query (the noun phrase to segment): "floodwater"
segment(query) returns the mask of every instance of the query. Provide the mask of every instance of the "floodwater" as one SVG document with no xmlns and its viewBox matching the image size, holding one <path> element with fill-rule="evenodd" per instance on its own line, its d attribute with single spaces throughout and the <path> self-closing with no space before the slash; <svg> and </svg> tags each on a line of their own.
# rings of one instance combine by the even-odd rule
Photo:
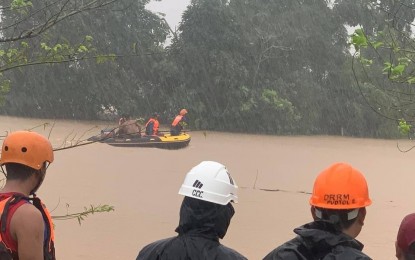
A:
<svg viewBox="0 0 415 260">
<path fill-rule="evenodd" d="M 38 194 L 55 216 L 79 212 L 90 205 L 108 204 L 115 207 L 115 212 L 99 213 L 86 217 L 80 226 L 76 220 L 55 221 L 57 259 L 134 259 L 141 248 L 154 240 L 174 236 L 182 197 L 177 193 L 187 171 L 203 160 L 215 160 L 226 165 L 239 186 L 239 203 L 235 205 L 236 212 L 223 244 L 235 249 L 250 259 L 260 259 L 277 246 L 293 237 L 292 229 L 312 220 L 308 200 L 315 176 L 333 162 L 341 161 L 348 162 L 363 172 L 367 179 L 373 203 L 368 209 L 366 221 L 358 240 L 365 244 L 364 252 L 375 259 L 394 259 L 394 246 L 396 235 L 401 219 L 408 213 L 415 212 L 413 183 L 415 183 L 414 162 L 415 151 L 404 153 L 398 151 L 397 142 L 403 148 L 410 148 L 413 143 L 408 140 L 382 140 L 324 136 L 302 137 L 288 137 L 206 132 L 191 132 L 192 140 L 187 148 L 180 150 L 164 150 L 153 148 L 120 148 L 98 143 L 55 152 L 55 161 L 50 167 L 45 181 Z M 51 141 L 55 147 L 72 144 L 99 131 L 106 123 L 96 122 L 56 121 L 50 136 Z M 50 121 L 42 119 L 31 119 L 7 117 L 0 117 L 0 130 L 5 131 L 27 129 Z M 37 132 L 48 136 L 51 126 L 45 127 L 36 127 Z"/>
</svg>

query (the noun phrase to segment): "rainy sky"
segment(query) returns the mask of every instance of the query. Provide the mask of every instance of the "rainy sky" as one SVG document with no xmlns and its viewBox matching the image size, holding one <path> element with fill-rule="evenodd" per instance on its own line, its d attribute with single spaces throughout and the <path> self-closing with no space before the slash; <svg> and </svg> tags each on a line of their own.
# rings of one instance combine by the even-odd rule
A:
<svg viewBox="0 0 415 260">
<path fill-rule="evenodd" d="M 182 12 L 186 9 L 187 6 L 190 2 L 190 0 L 163 0 L 159 2 L 154 1 L 150 2 L 147 6 L 148 9 L 153 11 L 154 12 L 160 12 L 166 14 L 165 18 L 169 24 L 174 31 L 176 26 L 177 27 L 181 19 Z"/>
</svg>

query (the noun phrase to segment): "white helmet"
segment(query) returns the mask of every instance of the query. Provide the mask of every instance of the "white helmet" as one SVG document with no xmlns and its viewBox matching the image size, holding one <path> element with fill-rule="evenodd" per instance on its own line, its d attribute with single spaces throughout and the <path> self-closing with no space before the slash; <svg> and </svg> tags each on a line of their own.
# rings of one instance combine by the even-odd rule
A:
<svg viewBox="0 0 415 260">
<path fill-rule="evenodd" d="M 188 172 L 184 181 L 179 191 L 179 194 L 190 197 L 218 204 L 225 205 L 232 201 L 237 203 L 237 186 L 236 184 L 228 172 L 225 166 L 217 162 L 211 161 L 203 161 Z"/>
</svg>

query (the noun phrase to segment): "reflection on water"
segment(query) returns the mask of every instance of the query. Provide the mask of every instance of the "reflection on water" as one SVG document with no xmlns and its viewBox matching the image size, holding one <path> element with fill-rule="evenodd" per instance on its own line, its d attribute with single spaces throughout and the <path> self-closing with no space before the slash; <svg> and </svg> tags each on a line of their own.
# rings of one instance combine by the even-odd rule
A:
<svg viewBox="0 0 415 260">
<path fill-rule="evenodd" d="M 38 194 L 53 211 L 53 216 L 82 211 L 84 206 L 104 204 L 115 206 L 115 212 L 90 216 L 80 227 L 76 221 L 57 221 L 56 226 L 57 254 L 60 259 L 134 259 L 140 248 L 154 240 L 174 235 L 174 230 L 178 222 L 178 212 L 182 197 L 177 193 L 186 172 L 203 160 L 216 160 L 226 165 L 239 186 L 239 203 L 235 205 L 236 213 L 223 243 L 238 250 L 250 259 L 259 259 L 279 244 L 293 237 L 292 229 L 311 220 L 308 200 L 314 178 L 319 171 L 335 161 L 347 161 L 366 174 L 373 203 L 369 208 L 364 228 L 358 239 L 365 244 L 365 252 L 375 259 L 394 259 L 394 242 L 401 217 L 414 210 L 410 199 L 415 196 L 409 183 L 414 183 L 413 164 L 414 152 L 400 153 L 396 147 L 396 141 L 334 137 L 286 137 L 234 134 L 211 132 L 191 132 L 192 140 L 188 148 L 177 150 L 165 150 L 153 148 L 118 148 L 99 143 L 61 151 L 55 153 L 55 161 L 50 167 L 45 181 Z M 28 129 L 49 122 L 49 126 L 34 129 L 47 136 L 54 125 L 49 138 L 55 147 L 61 147 L 98 133 L 100 129 L 108 126 L 108 122 L 88 122 L 17 118 L 11 117 L 0 117 L 0 130 L 5 131 Z M 409 148 L 412 143 L 402 140 L 399 145 Z"/>
</svg>

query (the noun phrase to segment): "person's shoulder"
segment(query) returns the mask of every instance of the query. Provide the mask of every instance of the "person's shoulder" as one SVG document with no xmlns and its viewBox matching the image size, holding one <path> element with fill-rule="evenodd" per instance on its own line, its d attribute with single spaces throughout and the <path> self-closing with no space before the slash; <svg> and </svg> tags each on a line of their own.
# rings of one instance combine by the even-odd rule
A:
<svg viewBox="0 0 415 260">
<path fill-rule="evenodd" d="M 175 237 L 170 237 L 172 238 L 169 238 L 158 240 L 149 244 L 145 246 L 140 250 L 136 260 L 143 259 L 158 259 L 156 256 L 160 255 L 171 241 L 175 239 Z"/>
<path fill-rule="evenodd" d="M 10 227 L 12 234 L 28 234 L 26 235 L 42 233 L 43 235 L 44 229 L 44 222 L 42 214 L 35 206 L 29 203 L 24 203 L 16 210 L 11 219 Z"/>
<path fill-rule="evenodd" d="M 166 245 L 168 242 L 174 239 L 175 239 L 175 237 L 171 237 L 169 238 L 161 239 L 153 242 L 147 245 L 143 248 L 143 250 L 145 249 L 154 248 Z"/>
<path fill-rule="evenodd" d="M 222 245 L 221 244 L 218 248 L 218 259 L 234 260 L 245 259 L 243 260 L 247 259 L 247 258 L 235 250 L 226 246 Z"/>
<path fill-rule="evenodd" d="M 29 218 L 29 221 L 33 221 L 33 224 L 36 224 L 36 222 L 43 223 L 43 218 L 42 214 L 39 209 L 36 208 L 33 204 L 29 203 L 22 203 L 22 205 L 16 209 L 15 214 L 14 212 L 13 218 L 16 218 L 17 221 L 24 221 Z"/>
<path fill-rule="evenodd" d="M 350 259 L 357 260 L 369 260 L 373 259 L 371 258 L 361 251 L 355 248 L 347 246 L 338 246 L 329 254 L 324 257 L 323 260 L 346 260 Z"/>
<path fill-rule="evenodd" d="M 282 244 L 274 249 L 263 258 L 265 260 L 270 260 L 291 259 L 298 259 L 298 255 L 302 255 L 301 254 L 298 250 L 299 246 L 302 244 L 301 239 L 299 236 L 296 237 Z"/>
</svg>

